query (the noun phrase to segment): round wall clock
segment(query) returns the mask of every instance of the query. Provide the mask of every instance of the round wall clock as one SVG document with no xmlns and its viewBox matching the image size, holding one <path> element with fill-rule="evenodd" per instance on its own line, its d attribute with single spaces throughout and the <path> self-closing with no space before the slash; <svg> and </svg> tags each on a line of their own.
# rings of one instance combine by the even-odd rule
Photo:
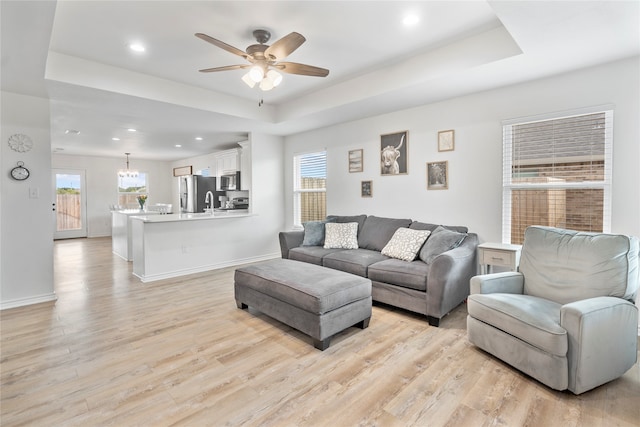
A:
<svg viewBox="0 0 640 427">
<path fill-rule="evenodd" d="M 18 163 L 17 161 L 17 166 L 12 169 L 11 172 L 11 177 L 16 180 L 21 181 L 25 180 L 30 177 L 30 173 L 28 169 L 24 167 L 24 162 L 20 161 Z"/>
<path fill-rule="evenodd" d="M 19 152 L 26 152 L 30 150 L 33 146 L 33 142 L 29 136 L 22 134 L 15 134 L 10 136 L 8 140 L 8 144 L 12 150 Z"/>
</svg>

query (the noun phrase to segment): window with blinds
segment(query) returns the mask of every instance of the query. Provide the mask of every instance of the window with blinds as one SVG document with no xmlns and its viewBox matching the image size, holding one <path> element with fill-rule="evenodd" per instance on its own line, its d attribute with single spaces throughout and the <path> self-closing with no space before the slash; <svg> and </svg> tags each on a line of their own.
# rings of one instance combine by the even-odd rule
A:
<svg viewBox="0 0 640 427">
<path fill-rule="evenodd" d="M 525 230 L 529 225 L 542 225 L 583 231 L 610 232 L 613 112 L 610 108 L 597 111 L 567 113 L 561 117 L 552 117 L 521 119 L 503 123 L 503 243 L 522 244 Z"/>
<path fill-rule="evenodd" d="M 294 156 L 294 181 L 293 190 L 294 194 L 293 209 L 293 220 L 294 226 L 301 226 L 303 222 L 326 219 L 326 151 L 302 154 Z"/>
</svg>

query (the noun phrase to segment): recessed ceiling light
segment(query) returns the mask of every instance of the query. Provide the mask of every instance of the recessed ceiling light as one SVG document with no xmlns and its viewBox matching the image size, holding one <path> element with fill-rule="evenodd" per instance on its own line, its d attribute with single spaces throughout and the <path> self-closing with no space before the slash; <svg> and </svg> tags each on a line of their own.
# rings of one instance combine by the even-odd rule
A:
<svg viewBox="0 0 640 427">
<path fill-rule="evenodd" d="M 409 14 L 404 17 L 402 21 L 405 26 L 412 26 L 416 25 L 419 21 L 420 20 L 418 15 L 413 14 Z"/>
<path fill-rule="evenodd" d="M 114 137 L 111 139 L 114 141 L 120 141 L 120 138 Z"/>
<path fill-rule="evenodd" d="M 65 134 L 75 135 L 79 135 L 80 133 L 80 131 L 72 129 L 67 129 L 66 131 L 65 129 Z"/>
<path fill-rule="evenodd" d="M 195 140 L 200 141 L 204 140 L 203 139 L 202 137 L 195 137 Z"/>
<path fill-rule="evenodd" d="M 180 144 L 176 144 L 175 146 L 176 148 L 180 148 L 183 146 Z"/>
<path fill-rule="evenodd" d="M 143 52 L 145 51 L 145 47 L 142 44 L 138 43 L 133 43 L 129 44 L 129 46 L 130 49 L 136 52 Z"/>
<path fill-rule="evenodd" d="M 136 132 L 137 130 L 132 128 L 128 128 L 127 131 L 130 132 Z"/>
</svg>

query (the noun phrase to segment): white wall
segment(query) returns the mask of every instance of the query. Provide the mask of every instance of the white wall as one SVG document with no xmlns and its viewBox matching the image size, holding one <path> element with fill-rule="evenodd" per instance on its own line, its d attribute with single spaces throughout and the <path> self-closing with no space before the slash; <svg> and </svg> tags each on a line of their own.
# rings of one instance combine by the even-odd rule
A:
<svg viewBox="0 0 640 427">
<path fill-rule="evenodd" d="M 111 236 L 111 214 L 109 210 L 109 205 L 117 204 L 118 200 L 117 185 L 117 170 L 127 167 L 124 153 L 122 158 L 95 157 L 89 156 L 75 156 L 55 154 L 51 158 L 52 168 L 84 170 L 86 179 L 88 237 Z M 130 157 L 130 168 L 147 173 L 148 181 L 149 204 L 162 203 L 171 203 L 171 187 L 173 176 L 170 162 L 135 159 Z"/>
<path fill-rule="evenodd" d="M 640 104 L 640 59 L 635 58 L 531 82 L 461 97 L 420 107 L 285 137 L 285 164 L 286 228 L 292 227 L 292 158 L 295 153 L 327 148 L 328 163 L 327 210 L 329 214 L 372 214 L 380 216 L 401 217 L 449 225 L 467 225 L 471 231 L 478 233 L 481 241 L 501 241 L 502 120 L 506 119 L 611 103 L 615 104 L 614 119 L 614 145 L 612 231 L 640 236 L 640 167 Z M 380 177 L 379 164 L 380 134 L 409 130 L 408 175 Z M 426 162 L 449 161 L 449 190 L 426 190 Z M 437 152 L 437 131 L 455 129 L 455 150 L 451 152 Z M 364 148 L 364 172 L 348 173 L 347 155 L 349 150 Z M 360 198 L 360 184 L 362 180 L 373 180 L 373 198 Z"/>
<path fill-rule="evenodd" d="M 0 309 L 34 303 L 55 300 L 53 281 L 53 215 L 50 192 L 51 184 L 51 167 L 49 117 L 49 102 L 45 99 L 5 92 L 1 92 L 1 116 L 0 147 L 2 171 L 0 192 L 2 196 L 0 202 Z M 28 135 L 33 140 L 33 148 L 23 154 L 10 149 L 7 143 L 10 136 L 17 133 Z M 26 181 L 18 182 L 9 177 L 9 171 L 21 160 L 32 174 Z M 39 198 L 30 198 L 30 189 L 39 191 Z"/>
<path fill-rule="evenodd" d="M 242 257 L 258 257 L 279 254 L 278 232 L 284 229 L 285 220 L 284 215 L 283 170 L 284 146 L 282 137 L 256 133 L 249 133 L 249 144 L 251 152 L 251 184 L 249 193 L 251 212 L 253 216 L 233 223 L 229 223 L 231 227 L 237 227 L 234 234 L 238 240 L 246 241 L 246 250 Z M 207 155 L 194 157 L 173 162 L 172 167 L 192 166 L 194 171 L 215 166 L 214 153 Z M 177 180 L 174 179 L 173 187 L 174 195 L 174 207 L 179 206 Z M 215 239 L 215 235 L 208 237 Z"/>
</svg>

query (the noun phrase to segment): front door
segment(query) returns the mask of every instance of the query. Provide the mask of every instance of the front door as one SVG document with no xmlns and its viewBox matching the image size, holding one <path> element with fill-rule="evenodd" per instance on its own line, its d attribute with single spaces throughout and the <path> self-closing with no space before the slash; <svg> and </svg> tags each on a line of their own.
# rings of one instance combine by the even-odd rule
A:
<svg viewBox="0 0 640 427">
<path fill-rule="evenodd" d="M 54 239 L 61 239 L 87 237 L 86 205 L 85 182 L 85 170 L 73 170 L 53 169 L 54 192 L 53 197 L 55 209 Z"/>
</svg>

